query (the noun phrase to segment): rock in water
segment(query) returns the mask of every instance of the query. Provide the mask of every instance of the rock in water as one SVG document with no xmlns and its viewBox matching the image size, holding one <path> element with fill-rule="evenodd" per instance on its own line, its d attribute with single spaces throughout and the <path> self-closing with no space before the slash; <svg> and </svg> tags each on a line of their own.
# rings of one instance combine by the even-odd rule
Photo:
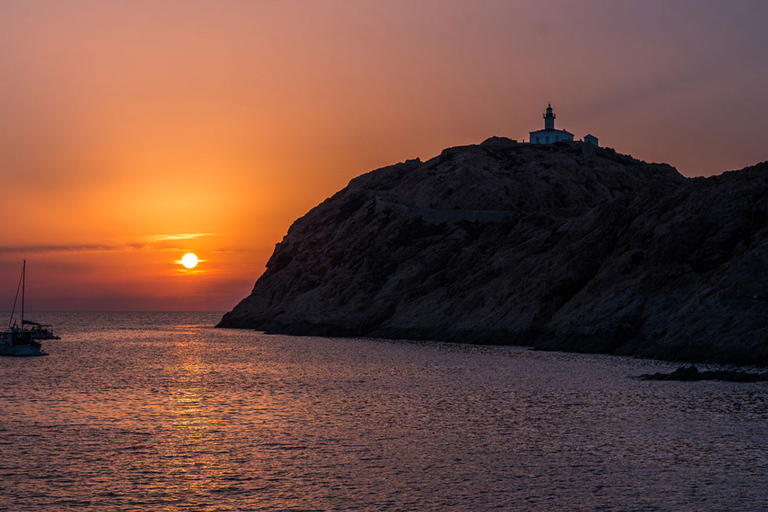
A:
<svg viewBox="0 0 768 512">
<path fill-rule="evenodd" d="M 638 377 L 642 380 L 682 381 L 719 380 L 731 382 L 761 382 L 768 381 L 768 372 L 758 373 L 754 373 L 735 370 L 726 370 L 700 371 L 694 366 L 686 367 L 682 366 L 670 373 L 665 373 L 645 374 Z"/>
<path fill-rule="evenodd" d="M 768 163 L 709 178 L 684 178 L 668 165 L 645 163 L 609 150 L 575 144 L 525 145 L 497 137 L 479 145 L 451 148 L 427 162 L 413 160 L 370 172 L 352 180 L 348 186 L 297 220 L 277 247 L 252 292 L 219 322 L 221 327 L 253 328 L 275 333 L 444 340 L 458 342 L 531 345 L 543 349 L 609 353 L 671 359 L 768 364 Z"/>
</svg>

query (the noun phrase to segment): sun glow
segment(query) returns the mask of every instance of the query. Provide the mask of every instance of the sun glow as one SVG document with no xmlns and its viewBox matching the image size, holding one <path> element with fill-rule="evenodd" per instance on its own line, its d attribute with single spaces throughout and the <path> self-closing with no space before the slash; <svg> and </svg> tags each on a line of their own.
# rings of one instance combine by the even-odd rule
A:
<svg viewBox="0 0 768 512">
<path fill-rule="evenodd" d="M 188 269 L 191 269 L 197 266 L 199 260 L 195 254 L 191 253 L 187 253 L 182 257 L 181 262 L 184 267 Z"/>
</svg>

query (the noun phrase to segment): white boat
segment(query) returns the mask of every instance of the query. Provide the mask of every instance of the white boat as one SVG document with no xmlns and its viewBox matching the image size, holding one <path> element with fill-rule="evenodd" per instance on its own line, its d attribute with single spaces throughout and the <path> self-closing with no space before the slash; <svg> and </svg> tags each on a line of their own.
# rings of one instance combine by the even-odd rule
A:
<svg viewBox="0 0 768 512">
<path fill-rule="evenodd" d="M 24 260 L 19 286 L 17 290 L 16 298 L 9 323 L 8 329 L 0 332 L 0 355 L 5 356 L 42 356 L 48 354 L 41 351 L 42 345 L 35 338 L 40 336 L 41 329 L 48 333 L 53 335 L 39 324 L 24 320 L 24 306 L 25 272 L 26 263 Z M 21 291 L 21 327 L 13 321 L 19 296 L 19 291 Z M 25 328 L 24 325 L 33 325 L 32 329 Z M 40 329 L 34 329 L 37 325 Z"/>
</svg>

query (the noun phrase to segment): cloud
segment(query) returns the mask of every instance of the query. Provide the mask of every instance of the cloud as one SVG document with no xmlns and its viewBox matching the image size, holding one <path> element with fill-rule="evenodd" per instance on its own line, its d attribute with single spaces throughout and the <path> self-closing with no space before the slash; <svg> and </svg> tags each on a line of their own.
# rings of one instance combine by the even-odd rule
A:
<svg viewBox="0 0 768 512">
<path fill-rule="evenodd" d="M 0 247 L 0 254 L 5 253 L 29 253 L 33 254 L 52 253 L 72 253 L 95 252 L 113 252 L 122 251 L 130 249 L 141 249 L 146 247 L 146 244 L 134 243 L 136 244 L 114 245 L 93 244 L 71 245 L 40 245 L 18 246 L 12 246 Z"/>
<path fill-rule="evenodd" d="M 151 242 L 158 242 L 180 240 L 186 240 L 203 237 L 216 235 L 213 233 L 196 233 L 194 234 L 164 234 L 152 235 L 146 238 Z"/>
<path fill-rule="evenodd" d="M 181 250 L 175 247 L 169 247 L 162 242 L 186 240 L 216 235 L 212 233 L 197 233 L 193 234 L 162 234 L 143 237 L 143 241 L 135 241 L 122 244 L 87 244 L 35 245 L 7 246 L 0 246 L 0 254 L 20 254 L 77 253 L 114 252 L 120 252 L 132 250 L 146 250 L 150 249 L 171 250 Z M 160 244 L 162 247 L 153 247 L 153 244 Z"/>
</svg>

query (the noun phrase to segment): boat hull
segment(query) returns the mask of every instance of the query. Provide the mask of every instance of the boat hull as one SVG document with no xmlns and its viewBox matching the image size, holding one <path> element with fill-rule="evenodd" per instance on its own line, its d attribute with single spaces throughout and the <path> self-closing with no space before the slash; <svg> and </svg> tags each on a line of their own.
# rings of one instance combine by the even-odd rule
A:
<svg viewBox="0 0 768 512">
<path fill-rule="evenodd" d="M 42 345 L 33 339 L 31 331 L 21 330 L 13 330 L 6 332 L 0 333 L 0 356 L 15 356 L 19 357 L 38 356 L 49 355 L 41 350 Z"/>
<path fill-rule="evenodd" d="M 29 345 L 0 345 L 0 356 L 21 357 L 46 356 L 49 354 L 41 351 L 40 347 Z"/>
<path fill-rule="evenodd" d="M 37 331 L 37 330 L 33 332 L 31 338 L 37 340 L 60 340 L 61 338 L 55 335 L 47 330 L 43 330 Z"/>
</svg>

